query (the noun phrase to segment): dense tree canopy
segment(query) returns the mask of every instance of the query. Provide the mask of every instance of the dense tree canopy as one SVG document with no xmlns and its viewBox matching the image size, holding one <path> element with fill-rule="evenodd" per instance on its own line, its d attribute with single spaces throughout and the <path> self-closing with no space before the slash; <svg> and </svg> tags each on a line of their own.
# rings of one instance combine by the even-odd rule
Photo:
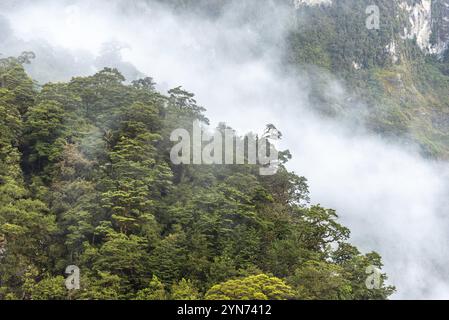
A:
<svg viewBox="0 0 449 320">
<path fill-rule="evenodd" d="M 165 96 L 155 91 L 153 79 L 147 78 L 126 85 L 123 76 L 115 69 L 105 69 L 90 77 L 74 78 L 69 83 L 50 83 L 37 88 L 16 60 L 1 61 L 0 76 L 7 80 L 0 90 L 0 299 L 319 299 L 356 299 L 387 298 L 394 290 L 386 286 L 383 274 L 379 288 L 367 290 L 365 268 L 370 265 L 382 266 L 378 254 L 362 254 L 348 243 L 349 230 L 338 223 L 335 211 L 310 205 L 306 180 L 281 166 L 274 176 L 260 176 L 257 165 L 173 165 L 169 159 L 171 131 L 176 128 L 190 128 L 193 121 L 209 122 L 190 93 L 176 87 Z M 65 268 L 70 265 L 79 266 L 81 275 L 81 289 L 69 291 L 64 286 Z"/>
</svg>

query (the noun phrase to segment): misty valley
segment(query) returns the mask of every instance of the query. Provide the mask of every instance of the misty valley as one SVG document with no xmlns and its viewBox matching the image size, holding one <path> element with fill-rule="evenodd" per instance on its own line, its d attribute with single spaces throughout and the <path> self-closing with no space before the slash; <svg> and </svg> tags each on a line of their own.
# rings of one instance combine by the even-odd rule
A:
<svg viewBox="0 0 449 320">
<path fill-rule="evenodd" d="M 238 302 L 242 300 L 405 300 L 449 299 L 449 121 L 449 0 L 143 0 L 88 1 L 84 0 L 1 0 L 0 5 L 0 300 L 102 300 L 183 301 L 173 307 L 172 315 L 206 318 L 241 315 L 267 316 L 281 312 L 277 304 Z"/>
</svg>

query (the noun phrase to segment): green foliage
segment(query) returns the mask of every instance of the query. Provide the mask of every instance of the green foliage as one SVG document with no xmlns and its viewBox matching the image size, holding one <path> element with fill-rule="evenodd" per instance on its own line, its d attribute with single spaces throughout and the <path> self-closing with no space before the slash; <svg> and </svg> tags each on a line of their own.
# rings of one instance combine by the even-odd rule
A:
<svg viewBox="0 0 449 320">
<path fill-rule="evenodd" d="M 376 66 L 389 66 L 391 62 L 385 48 L 392 40 L 393 36 L 402 34 L 404 25 L 408 25 L 403 13 L 395 2 L 387 0 L 370 1 L 366 0 L 342 0 L 334 2 L 331 6 L 306 6 L 297 11 L 296 22 L 297 29 L 290 36 L 289 41 L 291 48 L 288 52 L 290 59 L 296 63 L 305 63 L 323 67 L 335 71 L 344 71 L 352 68 L 353 62 L 358 63 L 365 68 Z M 366 24 L 367 17 L 366 8 L 371 5 L 378 5 L 381 16 L 379 29 L 367 29 Z"/>
<path fill-rule="evenodd" d="M 114 300 L 123 299 L 127 297 L 120 293 L 121 289 L 121 278 L 117 275 L 113 275 L 107 272 L 98 272 L 97 276 L 90 275 L 82 277 L 80 286 L 81 288 L 81 292 L 75 294 L 74 298 L 85 300 Z"/>
<path fill-rule="evenodd" d="M 205 298 L 208 300 L 282 300 L 291 299 L 294 294 L 293 290 L 282 280 L 278 278 L 269 276 L 265 274 L 259 274 L 261 275 L 251 276 L 241 279 L 232 280 L 213 286 L 206 294 Z"/>
<path fill-rule="evenodd" d="M 0 89 L 4 88 L 10 91 L 13 95 L 13 102 L 17 109 L 22 115 L 26 113 L 29 107 L 33 105 L 35 100 L 35 87 L 33 82 L 17 59 L 13 58 L 9 58 L 7 59 L 0 59 Z"/>
<path fill-rule="evenodd" d="M 344 300 L 352 298 L 352 291 L 351 282 L 349 281 L 344 273 L 344 269 L 337 265 L 319 261 L 309 261 L 296 270 L 295 274 L 290 278 L 290 282 L 297 290 L 299 299 L 310 299 L 314 300 L 318 299 L 327 300 Z"/>
<path fill-rule="evenodd" d="M 183 279 L 177 283 L 174 283 L 171 288 L 171 296 L 170 294 L 171 299 L 176 300 L 198 300 L 200 296 L 199 292 L 198 291 L 190 280 Z"/>
<path fill-rule="evenodd" d="M 137 292 L 136 299 L 137 300 L 166 300 L 167 297 L 166 292 L 164 286 L 160 280 L 155 276 L 154 275 L 152 279 L 150 282 L 148 287 Z"/>
<path fill-rule="evenodd" d="M 380 257 L 374 254 L 362 255 L 346 243 L 350 231 L 338 223 L 335 211 L 310 204 L 306 179 L 286 170 L 284 164 L 291 157 L 287 151 L 283 152 L 280 169 L 274 176 L 260 176 L 256 165 L 193 166 L 172 164 L 169 158 L 171 146 L 170 133 L 175 128 L 191 128 L 194 119 L 208 124 L 202 107 L 197 105 L 193 94 L 179 88 L 171 89 L 166 97 L 156 91 L 151 77 L 125 85 L 123 77 L 116 69 L 105 69 L 92 76 L 72 79 L 69 83 L 47 84 L 38 92 L 30 91 L 34 100 L 17 99 L 17 91 L 29 85 L 27 77 L 0 90 L 0 299 L 131 299 L 146 300 L 218 298 L 229 299 L 380 299 L 386 299 L 394 291 L 383 283 L 379 290 L 369 291 L 364 285 L 366 277 L 365 268 L 371 264 L 381 267 Z M 67 291 L 63 285 L 63 270 L 72 263 L 81 269 L 81 290 Z M 216 130 L 223 130 L 227 126 L 222 123 Z"/>
<path fill-rule="evenodd" d="M 57 276 L 55 277 L 47 277 L 43 279 L 36 283 L 31 284 L 28 289 L 29 291 L 29 298 L 32 300 L 63 300 L 67 298 L 67 290 L 65 286 L 65 280 L 63 276 Z"/>
</svg>

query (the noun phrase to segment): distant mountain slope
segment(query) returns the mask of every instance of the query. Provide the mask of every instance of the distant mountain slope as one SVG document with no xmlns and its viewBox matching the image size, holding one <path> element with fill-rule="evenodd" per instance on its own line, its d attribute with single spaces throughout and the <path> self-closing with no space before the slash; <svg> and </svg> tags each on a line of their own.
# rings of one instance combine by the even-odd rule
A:
<svg viewBox="0 0 449 320">
<path fill-rule="evenodd" d="M 289 49 L 286 55 L 289 62 L 294 65 L 315 65 L 325 69 L 345 79 L 353 94 L 348 100 L 359 98 L 368 105 L 368 114 L 363 119 L 369 128 L 384 135 L 418 142 L 422 148 L 423 153 L 429 156 L 449 158 L 449 101 L 447 94 L 449 87 L 448 43 L 449 39 L 449 0 L 392 1 L 388 0 L 371 1 L 363 0 L 338 0 L 330 4 L 296 6 L 296 27 L 289 37 Z M 332 115 L 343 114 L 348 110 L 348 106 L 323 95 L 320 90 L 315 90 L 321 103 L 325 101 L 328 108 L 319 111 Z M 366 26 L 367 13 L 366 8 L 374 3 L 379 7 L 379 29 L 369 30 Z"/>
</svg>

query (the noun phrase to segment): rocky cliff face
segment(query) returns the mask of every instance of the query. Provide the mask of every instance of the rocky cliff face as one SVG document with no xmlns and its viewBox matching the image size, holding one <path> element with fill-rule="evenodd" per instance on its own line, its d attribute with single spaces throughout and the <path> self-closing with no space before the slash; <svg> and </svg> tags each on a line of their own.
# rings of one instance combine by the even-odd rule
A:
<svg viewBox="0 0 449 320">
<path fill-rule="evenodd" d="M 399 9 L 403 11 L 407 17 L 407 21 L 405 21 L 404 32 L 399 36 L 403 39 L 415 39 L 418 46 L 427 54 L 434 54 L 442 57 L 449 46 L 449 0 L 404 0 L 398 2 Z"/>
<path fill-rule="evenodd" d="M 449 0 L 419 0 L 411 2 L 409 1 L 404 1 L 399 3 L 399 7 L 407 13 L 408 17 L 409 26 L 404 27 L 404 31 L 403 38 L 416 39 L 418 46 L 427 53 L 441 56 L 445 52 L 448 47 L 449 41 Z"/>
<path fill-rule="evenodd" d="M 442 56 L 449 47 L 449 0 L 396 0 L 398 13 L 398 18 L 405 17 L 403 31 L 397 36 L 403 39 L 416 39 L 416 42 L 420 49 L 427 53 Z M 332 5 L 335 0 L 292 0 L 297 9 L 303 6 Z M 393 41 L 388 49 L 393 55 L 397 54 L 391 46 L 395 46 Z M 380 19 L 382 19 L 382 11 L 381 15 Z"/>
<path fill-rule="evenodd" d="M 432 30 L 432 0 L 420 0 L 413 3 L 411 3 L 408 1 L 404 1 L 399 3 L 399 7 L 408 14 L 408 25 L 404 27 L 404 34 L 400 36 L 404 39 L 416 39 L 418 46 L 423 50 L 431 51 L 430 39 Z"/>
</svg>

